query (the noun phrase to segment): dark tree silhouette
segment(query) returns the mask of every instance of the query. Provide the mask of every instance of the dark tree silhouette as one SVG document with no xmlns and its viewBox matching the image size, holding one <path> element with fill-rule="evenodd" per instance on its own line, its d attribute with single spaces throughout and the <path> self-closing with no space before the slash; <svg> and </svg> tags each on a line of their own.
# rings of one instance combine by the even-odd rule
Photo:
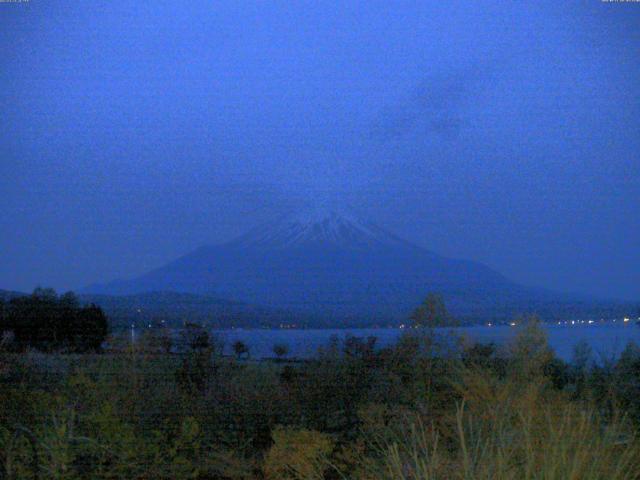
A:
<svg viewBox="0 0 640 480">
<path fill-rule="evenodd" d="M 238 359 L 245 358 L 249 357 L 249 349 L 247 345 L 243 342 L 239 340 L 235 342 L 234 342 L 232 346 L 235 353 Z"/>
<path fill-rule="evenodd" d="M 446 307 L 442 296 L 435 293 L 429 293 L 421 305 L 415 309 L 410 318 L 414 327 L 425 327 L 430 328 L 456 325 L 456 321 L 449 313 Z"/>
<path fill-rule="evenodd" d="M 38 288 L 29 296 L 17 297 L 12 299 L 0 309 L 0 332 L 12 332 L 14 347 L 20 350 L 30 347 L 46 351 L 63 350 L 78 352 L 99 351 L 108 333 L 108 323 L 104 312 L 96 305 L 81 306 L 77 297 L 71 291 L 59 297 L 54 290 Z"/>
<path fill-rule="evenodd" d="M 289 352 L 289 347 L 285 344 L 275 344 L 273 348 L 273 351 L 279 360 L 280 359 L 284 358 Z"/>
<path fill-rule="evenodd" d="M 198 324 L 187 322 L 181 333 L 181 338 L 182 350 L 188 352 L 198 352 L 211 349 L 212 345 L 211 338 L 207 330 Z"/>
<path fill-rule="evenodd" d="M 215 354 L 215 350 L 209 334 L 201 325 L 188 322 L 182 332 L 182 351 L 183 355 L 181 366 L 176 372 L 179 385 L 186 391 L 191 394 L 200 393 L 204 393 L 211 378 L 217 371 L 217 367 L 214 360 Z"/>
</svg>

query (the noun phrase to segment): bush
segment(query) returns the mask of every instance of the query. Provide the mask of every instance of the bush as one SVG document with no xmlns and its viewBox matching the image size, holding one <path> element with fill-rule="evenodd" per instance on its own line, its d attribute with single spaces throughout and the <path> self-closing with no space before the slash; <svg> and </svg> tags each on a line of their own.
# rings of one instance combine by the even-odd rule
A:
<svg viewBox="0 0 640 480">
<path fill-rule="evenodd" d="M 273 348 L 274 353 L 278 359 L 283 359 L 289 352 L 289 347 L 285 344 L 275 344 Z"/>
<path fill-rule="evenodd" d="M 333 443 L 329 436 L 315 431 L 278 427 L 273 432 L 273 445 L 267 454 L 264 464 L 264 470 L 266 478 L 272 480 L 321 480 L 325 478 L 324 473 L 329 467 L 328 458 L 333 449 Z"/>
</svg>

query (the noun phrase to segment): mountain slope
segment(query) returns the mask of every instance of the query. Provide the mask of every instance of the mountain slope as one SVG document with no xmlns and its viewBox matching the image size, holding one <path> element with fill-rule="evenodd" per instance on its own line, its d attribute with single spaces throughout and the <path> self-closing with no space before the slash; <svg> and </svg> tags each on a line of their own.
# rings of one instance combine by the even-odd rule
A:
<svg viewBox="0 0 640 480">
<path fill-rule="evenodd" d="M 486 266 L 473 262 L 442 257 L 399 238 L 376 226 L 340 212 L 315 210 L 282 218 L 275 222 L 261 226 L 230 242 L 220 245 L 203 247 L 160 268 L 135 279 L 91 287 L 92 292 L 120 295 L 153 291 L 170 291 L 217 295 L 271 308 L 284 309 L 302 314 L 319 314 L 330 324 L 338 325 L 388 322 L 404 319 L 429 291 L 442 293 L 453 313 L 466 319 L 507 318 L 522 310 L 550 312 L 552 316 L 566 315 L 572 309 L 578 312 L 592 304 L 588 299 L 577 299 L 515 284 Z"/>
<path fill-rule="evenodd" d="M 213 295 L 201 295 L 186 293 L 152 291 L 143 293 L 128 295 L 111 295 L 83 293 L 77 296 L 82 305 L 94 304 L 100 306 L 107 315 L 111 329 L 127 328 L 133 324 L 140 326 L 151 324 L 157 325 L 161 322 L 166 327 L 181 327 L 185 322 L 200 323 L 219 328 L 244 327 L 275 327 L 284 323 L 289 324 L 301 321 L 288 311 L 267 308 L 226 299 Z M 30 294 L 12 291 L 0 290 L 0 302 L 8 302 L 15 298 L 29 296 Z M 304 321 L 314 321 L 310 317 Z"/>
<path fill-rule="evenodd" d="M 3 290 L 0 289 L 0 300 L 3 301 L 7 302 L 14 298 L 21 297 L 27 295 L 24 293 L 15 291 Z"/>
<path fill-rule="evenodd" d="M 164 292 L 149 292 L 129 295 L 82 294 L 79 299 L 85 304 L 93 303 L 100 306 L 108 316 L 112 329 L 127 328 L 132 324 L 139 325 L 153 324 L 157 326 L 159 322 L 169 327 L 180 327 L 186 322 L 206 324 L 217 328 L 242 327 L 274 327 L 284 322 L 289 323 L 293 320 L 289 313 L 275 309 L 269 309 L 224 299 L 210 295 L 199 295 L 188 293 Z"/>
</svg>

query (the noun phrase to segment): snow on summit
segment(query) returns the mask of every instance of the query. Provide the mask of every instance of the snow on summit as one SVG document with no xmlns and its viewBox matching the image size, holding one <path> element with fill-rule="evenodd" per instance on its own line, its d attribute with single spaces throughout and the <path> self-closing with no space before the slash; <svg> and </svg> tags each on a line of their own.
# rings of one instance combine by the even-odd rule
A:
<svg viewBox="0 0 640 480">
<path fill-rule="evenodd" d="M 272 248 L 287 248 L 295 246 L 335 246 L 343 248 L 359 248 L 389 245 L 396 245 L 404 242 L 396 237 L 373 224 L 359 218 L 349 210 L 332 208 L 316 207 L 298 211 L 281 217 L 274 222 L 257 227 L 238 239 L 239 244 L 246 246 L 251 245 Z"/>
</svg>

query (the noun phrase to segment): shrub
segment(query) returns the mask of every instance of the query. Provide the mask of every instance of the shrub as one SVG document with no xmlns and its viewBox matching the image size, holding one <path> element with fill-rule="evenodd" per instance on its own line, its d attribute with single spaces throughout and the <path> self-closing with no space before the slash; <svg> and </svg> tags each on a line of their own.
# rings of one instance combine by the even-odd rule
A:
<svg viewBox="0 0 640 480">
<path fill-rule="evenodd" d="M 274 444 L 267 453 L 264 464 L 264 472 L 267 479 L 274 480 L 305 480 L 324 479 L 324 473 L 329 467 L 328 458 L 333 449 L 333 443 L 328 435 L 314 431 L 281 427 L 276 427 L 272 434 Z"/>
<path fill-rule="evenodd" d="M 285 344 L 277 344 L 273 346 L 273 351 L 277 358 L 280 359 L 284 358 L 289 352 L 289 347 Z"/>
</svg>

